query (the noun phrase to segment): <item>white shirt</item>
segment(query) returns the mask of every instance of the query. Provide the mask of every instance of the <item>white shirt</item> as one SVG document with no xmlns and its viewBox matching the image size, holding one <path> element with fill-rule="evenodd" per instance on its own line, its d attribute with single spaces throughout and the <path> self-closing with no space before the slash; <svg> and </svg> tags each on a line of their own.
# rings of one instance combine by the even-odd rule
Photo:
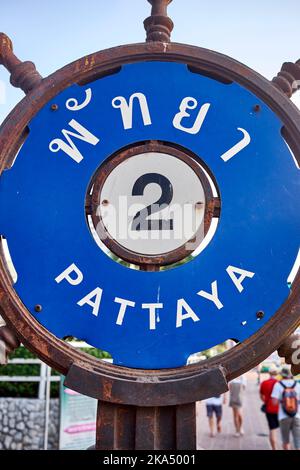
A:
<svg viewBox="0 0 300 470">
<path fill-rule="evenodd" d="M 209 405 L 218 406 L 222 405 L 223 400 L 222 396 L 218 397 L 212 397 L 208 399 L 205 400 L 206 405 Z"/>
<path fill-rule="evenodd" d="M 247 380 L 245 376 L 245 375 L 241 375 L 243 376 L 240 376 L 232 380 L 230 383 L 237 383 L 242 385 L 246 388 Z"/>
<path fill-rule="evenodd" d="M 284 412 L 281 401 L 284 389 L 284 387 L 279 383 L 281 382 L 277 382 L 274 386 L 271 397 L 279 400 L 279 412 L 278 417 L 279 421 L 290 417 Z M 281 381 L 285 384 L 284 385 L 288 387 L 292 387 L 295 381 L 294 379 L 284 379 Z M 296 383 L 295 390 L 297 394 L 298 402 L 300 401 L 300 383 Z M 298 408 L 298 412 L 296 416 L 294 417 L 300 418 L 300 414 L 299 405 Z"/>
</svg>

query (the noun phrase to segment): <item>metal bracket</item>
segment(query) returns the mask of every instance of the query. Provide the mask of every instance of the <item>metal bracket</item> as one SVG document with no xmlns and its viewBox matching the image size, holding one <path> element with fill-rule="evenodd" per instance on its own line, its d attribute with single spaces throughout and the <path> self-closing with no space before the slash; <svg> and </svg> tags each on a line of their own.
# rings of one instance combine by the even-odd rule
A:
<svg viewBox="0 0 300 470">
<path fill-rule="evenodd" d="M 128 405 L 145 406 L 163 406 L 183 404 L 205 399 L 215 395 L 219 395 L 228 391 L 228 387 L 224 368 L 220 366 L 202 370 L 186 377 L 179 376 L 170 380 L 162 375 L 158 369 L 154 375 L 153 370 L 148 376 L 145 374 L 141 377 L 124 380 L 121 380 L 108 374 L 104 376 L 96 371 L 83 368 L 79 365 L 73 363 L 65 379 L 65 385 L 82 394 L 90 396 L 99 400 Z"/>
<path fill-rule="evenodd" d="M 204 370 L 192 377 L 167 380 L 161 377 L 159 372 L 133 380 L 119 380 L 114 377 L 108 376 L 104 377 L 93 370 L 87 370 L 73 363 L 65 380 L 65 385 L 78 392 L 98 399 L 96 442 L 96 450 L 152 450 L 156 449 L 165 450 L 175 450 L 196 449 L 196 400 L 202 400 L 211 396 L 223 394 L 228 388 L 224 369 L 220 367 Z"/>
</svg>

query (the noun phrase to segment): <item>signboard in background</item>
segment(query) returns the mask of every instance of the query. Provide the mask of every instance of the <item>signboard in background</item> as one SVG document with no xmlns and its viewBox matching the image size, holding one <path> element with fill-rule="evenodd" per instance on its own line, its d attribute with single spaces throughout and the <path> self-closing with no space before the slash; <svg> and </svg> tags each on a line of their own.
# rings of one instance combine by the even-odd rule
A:
<svg viewBox="0 0 300 470">
<path fill-rule="evenodd" d="M 59 447 L 60 450 L 84 450 L 91 446 L 95 445 L 96 433 L 96 422 L 97 400 L 84 395 L 82 395 L 68 388 L 63 385 L 64 379 L 63 376 L 60 385 L 60 424 Z"/>
</svg>

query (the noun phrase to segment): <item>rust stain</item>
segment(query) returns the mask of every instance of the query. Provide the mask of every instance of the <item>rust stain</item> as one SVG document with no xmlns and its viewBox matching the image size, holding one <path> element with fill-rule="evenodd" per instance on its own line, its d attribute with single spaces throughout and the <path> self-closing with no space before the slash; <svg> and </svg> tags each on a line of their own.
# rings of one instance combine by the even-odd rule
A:
<svg viewBox="0 0 300 470">
<path fill-rule="evenodd" d="M 113 384 L 112 381 L 104 380 L 103 385 L 103 395 L 105 399 L 110 400 L 111 398 L 112 392 L 112 388 Z"/>
</svg>

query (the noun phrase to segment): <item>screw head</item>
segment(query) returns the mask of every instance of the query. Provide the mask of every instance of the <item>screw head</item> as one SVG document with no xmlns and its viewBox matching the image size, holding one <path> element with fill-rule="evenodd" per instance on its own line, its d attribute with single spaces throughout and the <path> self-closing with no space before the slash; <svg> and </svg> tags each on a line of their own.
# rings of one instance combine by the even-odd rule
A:
<svg viewBox="0 0 300 470">
<path fill-rule="evenodd" d="M 51 105 L 51 110 L 54 111 L 58 110 L 58 105 L 54 103 L 54 104 Z"/>
<path fill-rule="evenodd" d="M 256 314 L 257 319 L 259 320 L 263 318 L 264 318 L 265 313 L 262 311 L 258 311 Z"/>
<path fill-rule="evenodd" d="M 256 112 L 256 113 L 260 111 L 261 111 L 261 106 L 258 104 L 256 104 L 253 108 L 254 112 Z"/>
<path fill-rule="evenodd" d="M 105 206 L 109 205 L 109 201 L 106 199 L 105 198 L 102 202 L 102 205 Z"/>
<path fill-rule="evenodd" d="M 39 313 L 40 312 L 42 311 L 42 305 L 38 304 L 36 306 L 35 304 L 34 310 Z"/>
</svg>

